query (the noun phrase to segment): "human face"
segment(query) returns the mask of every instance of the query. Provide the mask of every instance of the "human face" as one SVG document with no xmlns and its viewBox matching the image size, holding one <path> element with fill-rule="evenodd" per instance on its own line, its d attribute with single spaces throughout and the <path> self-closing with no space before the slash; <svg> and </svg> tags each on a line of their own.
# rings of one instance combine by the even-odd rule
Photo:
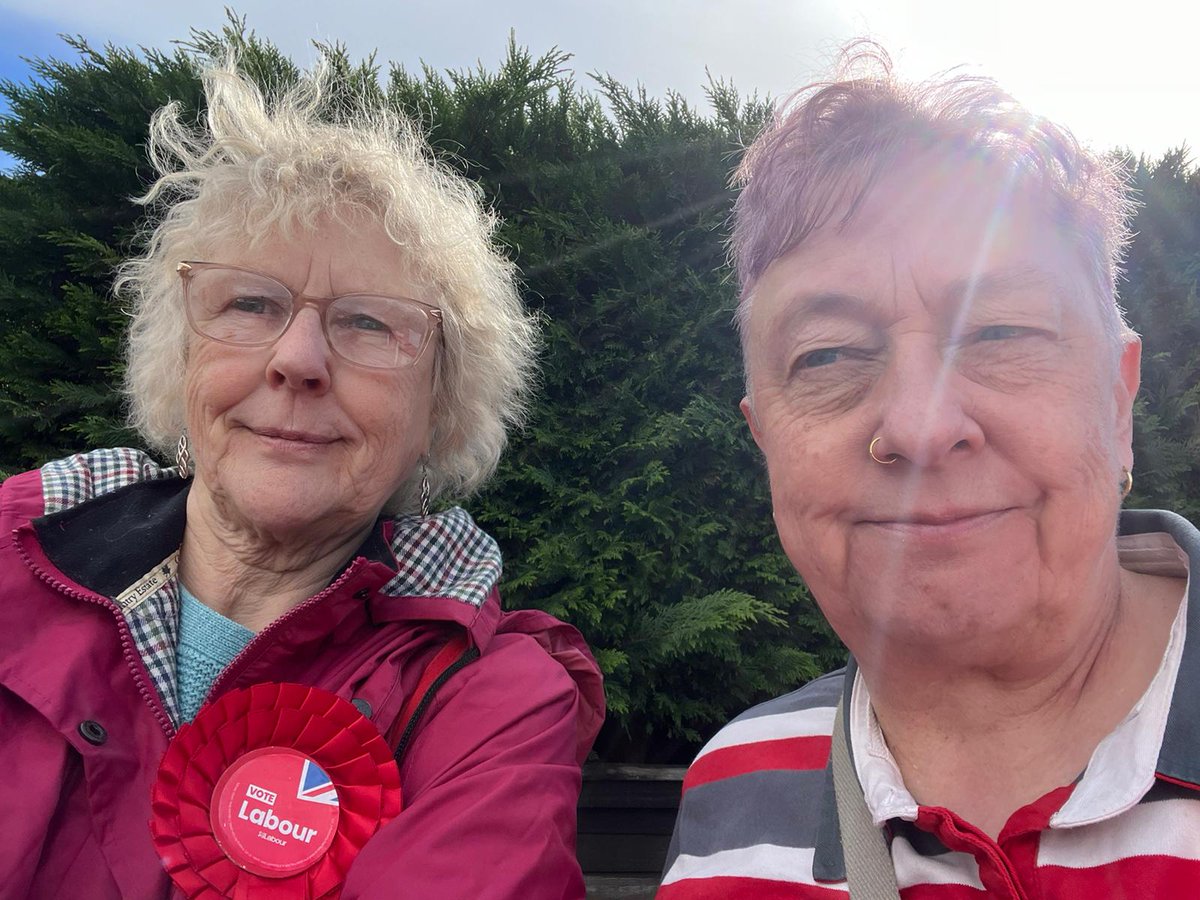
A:
<svg viewBox="0 0 1200 900">
<path fill-rule="evenodd" d="M 1122 466 L 1131 466 L 1131 406 L 1137 386 L 1140 348 L 1136 341 L 1113 347 L 1076 249 L 1051 225 L 1033 192 L 1010 192 L 1004 174 L 982 163 L 937 164 L 922 159 L 894 172 L 874 189 L 847 228 L 826 227 L 769 267 L 755 287 L 748 327 L 747 360 L 753 392 L 741 405 L 768 465 L 777 527 L 785 549 L 833 626 L 859 658 L 904 648 L 928 653 L 958 651 L 978 660 L 1011 655 L 1014 641 L 1070 639 L 1116 586 L 1114 534 Z M 882 466 L 867 454 L 876 435 L 878 456 L 894 455 L 895 463 Z"/>
<path fill-rule="evenodd" d="M 212 501 L 227 525 L 281 536 L 299 533 L 306 540 L 325 533 L 350 534 L 370 523 L 428 450 L 431 424 L 434 343 L 412 367 L 393 369 L 366 368 L 341 359 L 328 346 L 317 305 L 302 307 L 286 332 L 268 347 L 231 346 L 194 335 L 190 341 L 186 380 L 187 419 L 196 463 L 195 494 Z M 374 222 L 351 226 L 329 220 L 310 233 L 213 248 L 211 261 L 250 268 L 272 276 L 305 298 L 325 298 L 355 293 L 373 293 L 421 299 L 424 292 L 413 281 L 394 242 Z"/>
</svg>

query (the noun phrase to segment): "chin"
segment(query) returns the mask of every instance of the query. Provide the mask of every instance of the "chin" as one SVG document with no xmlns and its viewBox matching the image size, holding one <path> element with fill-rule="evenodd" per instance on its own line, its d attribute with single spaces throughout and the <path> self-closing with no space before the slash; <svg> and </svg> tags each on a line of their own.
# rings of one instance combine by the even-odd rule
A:
<svg viewBox="0 0 1200 900">
<path fill-rule="evenodd" d="M 1035 603 L 1021 603 L 1023 598 L 1036 599 L 1036 591 L 1011 571 L 997 572 L 988 567 L 956 567 L 949 565 L 906 571 L 900 567 L 884 572 L 877 569 L 863 573 L 862 583 L 850 587 L 855 613 L 852 627 L 870 641 L 872 632 L 890 643 L 936 647 L 994 639 L 1009 641 L 1036 619 Z"/>
<path fill-rule="evenodd" d="M 337 519 L 337 510 L 324 505 L 306 503 L 301 506 L 292 502 L 250 504 L 241 508 L 242 515 L 255 529 L 275 534 L 284 533 L 300 533 L 320 525 L 325 525 Z"/>
<path fill-rule="evenodd" d="M 344 519 L 346 506 L 327 494 L 331 479 L 314 476 L 303 476 L 283 470 L 246 486 L 231 485 L 218 506 L 227 516 L 246 522 L 252 529 L 273 533 L 299 530 Z"/>
</svg>

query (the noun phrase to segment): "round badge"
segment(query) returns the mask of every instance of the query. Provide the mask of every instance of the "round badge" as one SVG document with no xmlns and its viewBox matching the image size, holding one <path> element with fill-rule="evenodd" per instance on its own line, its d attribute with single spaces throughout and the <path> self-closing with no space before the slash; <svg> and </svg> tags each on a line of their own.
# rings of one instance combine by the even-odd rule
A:
<svg viewBox="0 0 1200 900">
<path fill-rule="evenodd" d="M 222 775 L 215 786 L 210 811 L 210 822 L 215 839 L 228 859 L 244 870 L 267 878 L 285 878 L 302 872 L 321 859 L 337 834 L 340 809 L 337 791 L 331 777 L 307 755 L 288 747 L 268 746 L 251 751 L 239 757 Z"/>
<path fill-rule="evenodd" d="M 275 900 L 337 900 L 347 872 L 360 850 L 382 826 L 397 817 L 402 807 L 399 771 L 390 747 L 375 725 L 348 701 L 320 688 L 292 683 L 265 682 L 230 691 L 201 709 L 193 721 L 181 725 L 165 751 L 152 792 L 150 828 L 156 851 L 183 898 L 209 900 L 215 897 L 268 898 Z"/>
</svg>

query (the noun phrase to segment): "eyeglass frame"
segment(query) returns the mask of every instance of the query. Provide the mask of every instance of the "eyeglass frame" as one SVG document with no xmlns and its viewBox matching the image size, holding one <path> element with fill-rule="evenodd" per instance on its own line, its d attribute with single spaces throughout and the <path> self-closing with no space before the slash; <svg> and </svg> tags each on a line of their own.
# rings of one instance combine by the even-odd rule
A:
<svg viewBox="0 0 1200 900">
<path fill-rule="evenodd" d="M 354 292 L 326 298 L 306 298 L 275 277 L 248 267 L 206 261 L 184 260 L 177 263 L 176 270 L 183 284 L 185 316 L 192 331 L 202 338 L 229 346 L 255 348 L 271 346 L 285 335 L 303 309 L 309 306 L 317 308 L 324 337 L 331 352 L 346 363 L 364 368 L 386 371 L 410 368 L 416 365 L 423 356 L 433 337 L 443 327 L 443 312 L 439 307 L 411 298 L 371 292 Z M 242 272 L 272 281 L 288 292 L 291 298 L 292 308 L 288 321 L 280 332 L 271 340 L 247 342 L 224 340 L 202 332 L 194 320 L 188 293 L 191 273 L 197 268 L 225 269 Z M 328 331 L 326 313 L 329 307 L 338 300 L 358 296 L 373 297 L 411 304 L 420 309 L 432 324 L 416 354 L 405 364 L 389 366 L 375 366 L 348 358 L 337 349 Z"/>
</svg>

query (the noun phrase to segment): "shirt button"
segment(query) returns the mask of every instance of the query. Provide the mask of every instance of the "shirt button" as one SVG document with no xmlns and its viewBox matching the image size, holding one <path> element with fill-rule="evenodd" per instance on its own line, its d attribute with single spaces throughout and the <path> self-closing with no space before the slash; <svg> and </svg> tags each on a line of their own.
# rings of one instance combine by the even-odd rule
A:
<svg viewBox="0 0 1200 900">
<path fill-rule="evenodd" d="M 369 719 L 372 714 L 372 708 L 368 701 L 362 698 L 353 698 L 351 702 L 354 707 L 365 717 Z"/>
<path fill-rule="evenodd" d="M 93 720 L 85 720 L 79 724 L 77 731 L 83 739 L 94 746 L 98 746 L 102 745 L 106 742 L 108 737 L 106 729 L 99 723 Z"/>
</svg>

